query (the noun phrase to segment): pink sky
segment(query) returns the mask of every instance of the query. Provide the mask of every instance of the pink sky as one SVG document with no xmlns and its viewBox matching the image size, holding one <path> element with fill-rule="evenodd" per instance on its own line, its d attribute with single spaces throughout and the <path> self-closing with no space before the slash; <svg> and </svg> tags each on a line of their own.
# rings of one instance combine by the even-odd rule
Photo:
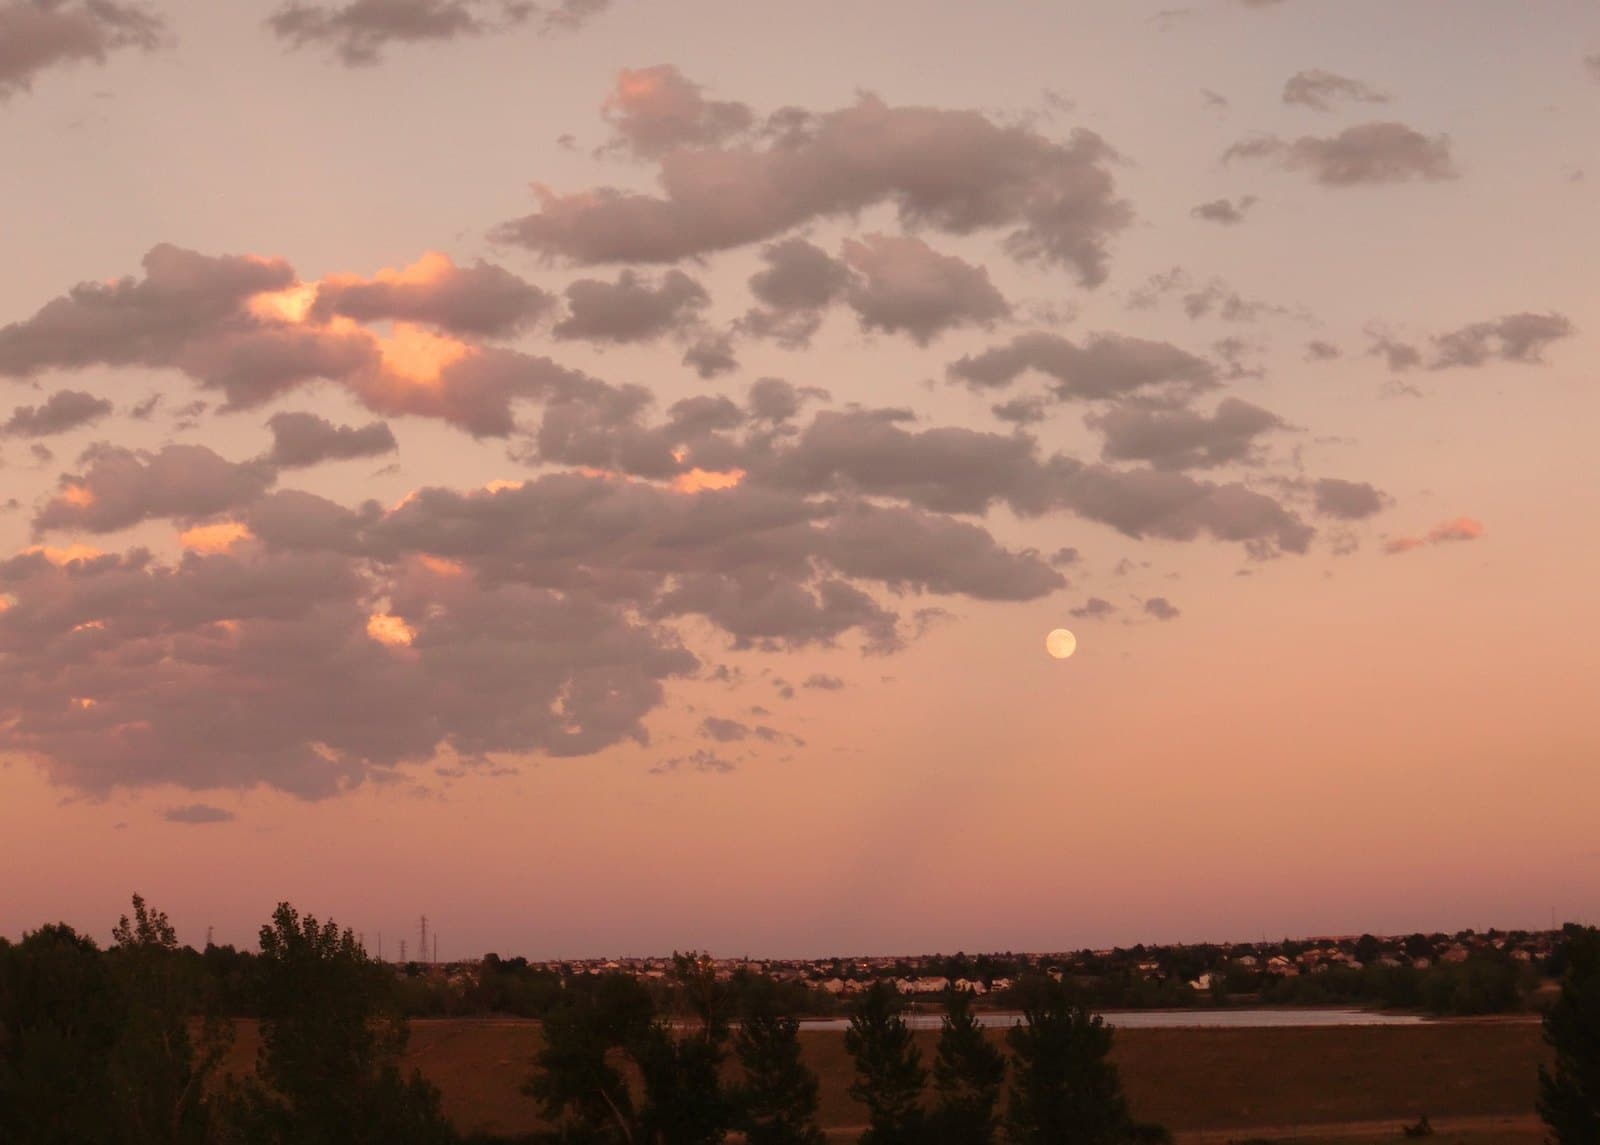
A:
<svg viewBox="0 0 1600 1145">
<path fill-rule="evenodd" d="M 1593 188 L 1600 173 L 1600 16 L 1579 0 L 1551 0 L 1534 18 L 1488 0 L 1337 4 L 1216 0 L 1173 12 L 1156 3 L 751 5 L 726 0 L 550 6 L 528 14 L 485 1 L 423 35 L 380 3 L 296 20 L 192 0 L 101 9 L 0 0 L 0 31 L 24 49 L 0 64 L 1 194 L 15 222 L 0 237 L 0 763 L 0 935 L 62 918 L 103 939 L 134 891 L 171 914 L 184 940 L 247 943 L 280 898 L 395 944 L 427 912 L 446 956 L 637 954 L 695 947 L 725 955 L 1031 949 L 1594 920 L 1599 574 Z M 1042 639 L 1057 626 L 1078 634 L 1072 659 L 1049 660 Z"/>
</svg>

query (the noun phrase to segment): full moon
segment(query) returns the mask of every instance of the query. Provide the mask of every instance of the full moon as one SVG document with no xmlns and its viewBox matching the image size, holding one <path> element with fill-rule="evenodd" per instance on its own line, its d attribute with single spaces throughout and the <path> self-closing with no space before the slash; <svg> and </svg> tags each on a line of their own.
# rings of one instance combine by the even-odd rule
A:
<svg viewBox="0 0 1600 1145">
<path fill-rule="evenodd" d="M 1065 659 L 1073 655 L 1076 648 L 1077 642 L 1073 633 L 1066 629 L 1055 629 L 1049 633 L 1046 639 L 1046 649 L 1050 656 L 1057 659 Z"/>
</svg>

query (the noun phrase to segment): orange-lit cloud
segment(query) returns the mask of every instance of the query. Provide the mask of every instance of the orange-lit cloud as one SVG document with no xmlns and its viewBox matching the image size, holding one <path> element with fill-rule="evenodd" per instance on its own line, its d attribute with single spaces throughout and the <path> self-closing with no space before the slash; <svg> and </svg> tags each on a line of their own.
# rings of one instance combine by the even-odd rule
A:
<svg viewBox="0 0 1600 1145">
<path fill-rule="evenodd" d="M 407 323 L 394 323 L 392 334 L 387 338 L 375 336 L 383 364 L 388 372 L 402 379 L 424 385 L 437 383 L 443 371 L 449 366 L 467 356 L 471 349 L 464 343 Z"/>
<path fill-rule="evenodd" d="M 711 471 L 694 468 L 675 477 L 671 484 L 673 490 L 680 493 L 691 494 L 707 491 L 728 489 L 738 486 L 745 476 L 745 470 L 735 469 L 723 471 Z"/>
<path fill-rule="evenodd" d="M 393 285 L 426 285 L 438 282 L 448 277 L 455 268 L 451 259 L 441 252 L 427 251 L 415 262 L 400 269 L 388 268 L 379 269 L 369 280 L 354 274 L 331 274 L 324 277 L 329 286 L 363 285 L 370 282 L 375 282 Z"/>
<path fill-rule="evenodd" d="M 374 640 L 385 645 L 400 647 L 410 646 L 415 638 L 415 632 L 403 618 L 387 613 L 374 613 L 369 617 L 366 627 L 367 634 Z"/>
<path fill-rule="evenodd" d="M 1461 517 L 1438 524 L 1422 537 L 1398 537 L 1388 540 L 1384 546 L 1384 552 L 1393 555 L 1409 552 L 1426 545 L 1477 540 L 1484 534 L 1484 528 L 1480 521 L 1468 517 Z"/>
<path fill-rule="evenodd" d="M 425 553 L 418 555 L 418 562 L 431 572 L 437 575 L 451 577 L 462 576 L 465 571 L 464 566 L 456 561 Z"/>
<path fill-rule="evenodd" d="M 317 298 L 319 286 L 315 283 L 303 283 L 282 290 L 262 293 L 252 296 L 246 305 L 249 312 L 259 318 L 294 325 L 304 324 Z"/>
<path fill-rule="evenodd" d="M 86 485 L 70 484 L 63 487 L 58 496 L 58 500 L 78 508 L 87 508 L 93 505 L 95 501 L 95 494 Z"/>
<path fill-rule="evenodd" d="M 52 564 L 63 565 L 80 560 L 90 560 L 104 555 L 101 550 L 78 542 L 61 547 L 36 545 L 23 550 L 26 554 L 41 554 Z"/>
<path fill-rule="evenodd" d="M 243 523 L 230 521 L 211 525 L 197 526 L 179 534 L 180 545 L 186 550 L 206 554 L 214 554 L 227 551 L 238 542 L 252 537 L 250 530 Z"/>
</svg>

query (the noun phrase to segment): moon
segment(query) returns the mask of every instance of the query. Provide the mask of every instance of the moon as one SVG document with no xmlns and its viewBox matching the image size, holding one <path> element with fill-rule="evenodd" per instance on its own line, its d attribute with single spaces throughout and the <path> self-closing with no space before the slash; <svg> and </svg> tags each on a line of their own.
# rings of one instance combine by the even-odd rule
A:
<svg viewBox="0 0 1600 1145">
<path fill-rule="evenodd" d="M 1059 628 L 1052 631 L 1047 635 L 1045 643 L 1048 654 L 1055 659 L 1065 659 L 1073 655 L 1077 645 L 1077 640 L 1072 632 L 1063 628 Z"/>
</svg>

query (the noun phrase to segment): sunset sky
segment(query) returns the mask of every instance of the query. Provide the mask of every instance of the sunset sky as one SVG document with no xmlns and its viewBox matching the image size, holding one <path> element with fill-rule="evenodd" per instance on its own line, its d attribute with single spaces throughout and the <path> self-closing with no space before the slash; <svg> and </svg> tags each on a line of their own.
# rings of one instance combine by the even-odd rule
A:
<svg viewBox="0 0 1600 1145">
<path fill-rule="evenodd" d="M 135 890 L 170 914 L 183 940 L 247 943 L 280 899 L 395 946 L 426 912 L 445 956 L 1008 951 L 1599 919 L 1600 460 L 1600 6 L 1586 0 L 994 0 L 545 0 L 0 0 L 0 935 L 63 919 L 103 940 Z M 1071 659 L 1046 656 L 1046 633 L 1076 632 Z"/>
</svg>

